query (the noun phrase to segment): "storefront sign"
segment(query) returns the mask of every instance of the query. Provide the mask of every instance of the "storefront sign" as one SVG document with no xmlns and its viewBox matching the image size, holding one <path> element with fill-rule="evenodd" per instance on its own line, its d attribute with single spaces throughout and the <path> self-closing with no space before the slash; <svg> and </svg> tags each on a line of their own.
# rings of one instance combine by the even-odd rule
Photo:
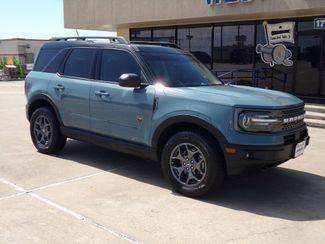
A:
<svg viewBox="0 0 325 244">
<path fill-rule="evenodd" d="M 225 3 L 223 4 L 229 4 L 241 2 L 244 3 L 254 1 L 252 0 L 206 0 L 208 5 L 213 5 Z"/>
<path fill-rule="evenodd" d="M 315 19 L 314 22 L 314 29 L 325 29 L 325 18 L 318 18 L 320 19 Z"/>
<path fill-rule="evenodd" d="M 256 53 L 260 54 L 263 61 L 268 64 L 272 67 L 276 64 L 278 65 L 291 66 L 293 65 L 293 61 L 289 59 L 292 57 L 292 53 L 285 45 L 286 43 L 290 43 L 294 44 L 294 34 L 295 22 L 287 22 L 276 24 L 268 24 L 266 21 L 263 23 L 265 35 L 267 42 L 266 44 L 258 44 L 256 48 Z"/>
<path fill-rule="evenodd" d="M 272 24 L 266 24 L 267 37 L 269 40 L 269 44 L 274 44 L 281 43 L 285 42 L 294 43 L 294 29 L 295 23 L 293 22 L 284 22 L 286 23 Z"/>
</svg>

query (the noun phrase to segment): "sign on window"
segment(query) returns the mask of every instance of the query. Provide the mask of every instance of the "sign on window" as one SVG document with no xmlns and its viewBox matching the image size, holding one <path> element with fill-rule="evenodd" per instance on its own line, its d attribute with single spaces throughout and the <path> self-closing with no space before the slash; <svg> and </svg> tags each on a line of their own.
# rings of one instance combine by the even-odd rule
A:
<svg viewBox="0 0 325 244">
<path fill-rule="evenodd" d="M 294 44 L 294 36 L 295 22 L 286 22 L 275 24 L 269 24 L 266 20 L 263 24 L 265 33 L 266 43 L 262 44 L 262 43 L 257 44 L 256 49 L 257 54 L 260 54 L 263 62 L 269 64 L 272 68 L 275 65 L 293 66 L 293 61 L 291 60 L 292 52 L 286 47 L 285 43 L 290 43 Z"/>
<path fill-rule="evenodd" d="M 314 29 L 325 29 L 325 18 L 317 18 L 319 19 L 315 19 L 314 22 Z"/>
</svg>

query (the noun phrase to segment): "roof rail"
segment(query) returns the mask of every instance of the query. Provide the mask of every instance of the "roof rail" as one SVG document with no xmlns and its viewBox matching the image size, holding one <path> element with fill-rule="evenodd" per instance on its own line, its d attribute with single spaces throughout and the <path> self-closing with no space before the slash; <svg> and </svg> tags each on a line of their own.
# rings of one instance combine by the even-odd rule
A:
<svg viewBox="0 0 325 244">
<path fill-rule="evenodd" d="M 125 37 L 119 37 L 121 36 L 116 37 L 112 37 L 96 36 L 78 36 L 76 37 L 56 37 L 49 39 L 52 41 L 60 41 L 77 40 L 82 40 L 84 41 L 93 39 L 97 39 L 110 40 L 110 42 L 114 43 L 123 44 L 128 44 L 128 42 L 123 38 Z"/>
</svg>

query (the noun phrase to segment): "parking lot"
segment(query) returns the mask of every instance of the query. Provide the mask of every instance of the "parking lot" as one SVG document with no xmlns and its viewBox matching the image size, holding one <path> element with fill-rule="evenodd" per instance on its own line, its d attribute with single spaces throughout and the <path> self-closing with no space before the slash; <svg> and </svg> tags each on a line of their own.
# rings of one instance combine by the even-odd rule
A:
<svg viewBox="0 0 325 244">
<path fill-rule="evenodd" d="M 157 163 L 114 152 L 88 144 L 69 140 L 65 148 L 60 154 L 53 156 L 42 155 L 35 150 L 29 136 L 29 125 L 25 117 L 25 100 L 22 82 L 0 82 L 0 243 L 36 243 L 57 242 L 100 243 L 107 242 L 116 243 L 123 242 L 164 243 L 176 242 L 183 243 L 239 243 L 289 243 L 325 243 L 325 129 L 310 128 L 311 144 L 302 157 L 288 162 L 278 168 L 251 175 L 241 176 L 227 180 L 223 191 L 201 199 L 190 199 L 174 193 L 163 178 Z"/>
</svg>

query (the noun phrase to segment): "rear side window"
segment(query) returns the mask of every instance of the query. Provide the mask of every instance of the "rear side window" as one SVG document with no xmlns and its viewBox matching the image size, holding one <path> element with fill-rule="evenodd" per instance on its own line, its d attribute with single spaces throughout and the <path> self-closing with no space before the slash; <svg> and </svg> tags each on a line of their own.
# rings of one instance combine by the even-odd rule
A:
<svg viewBox="0 0 325 244">
<path fill-rule="evenodd" d="M 66 76 L 84 78 L 91 78 L 93 69 L 93 66 L 97 50 L 96 49 L 86 48 L 81 48 L 79 49 L 73 49 L 66 62 L 64 70 L 64 75 Z"/>
<path fill-rule="evenodd" d="M 67 54 L 69 50 L 70 49 L 63 49 L 53 58 L 43 71 L 49 73 L 57 73 Z"/>
<path fill-rule="evenodd" d="M 117 50 L 104 50 L 102 54 L 101 69 L 100 76 L 100 80 L 106 81 L 117 82 L 120 76 L 125 73 L 133 73 L 138 75 L 141 76 L 141 70 L 138 64 L 135 60 L 132 55 L 125 51 Z"/>
<path fill-rule="evenodd" d="M 58 52 L 58 50 L 41 50 L 39 54 L 36 62 L 34 67 L 34 71 L 42 71 L 49 63 L 55 56 Z"/>
</svg>

